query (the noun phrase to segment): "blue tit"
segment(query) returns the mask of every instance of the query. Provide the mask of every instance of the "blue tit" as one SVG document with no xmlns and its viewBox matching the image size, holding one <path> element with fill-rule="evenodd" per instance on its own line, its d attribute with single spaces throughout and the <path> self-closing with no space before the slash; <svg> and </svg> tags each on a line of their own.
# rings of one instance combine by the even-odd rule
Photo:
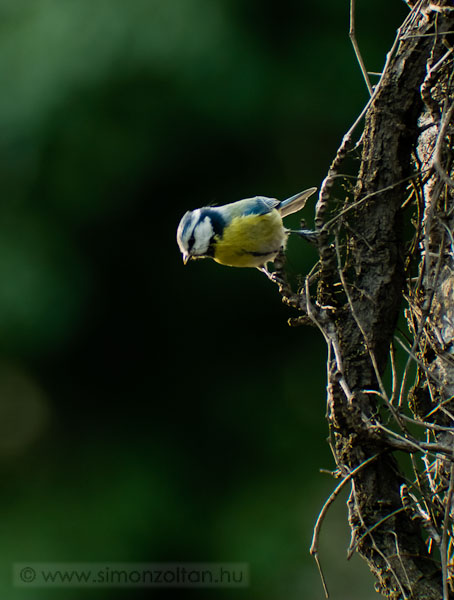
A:
<svg viewBox="0 0 454 600">
<path fill-rule="evenodd" d="M 255 267 L 267 272 L 266 264 L 274 260 L 280 250 L 285 248 L 288 236 L 291 231 L 284 227 L 282 219 L 287 216 L 302 209 L 308 199 L 318 188 L 312 187 L 283 201 L 260 196 L 242 200 L 221 206 L 205 207 L 186 212 L 179 224 L 177 232 L 177 240 L 185 265 L 190 259 L 211 258 L 223 265 L 238 267 Z M 298 230 L 297 233 L 310 240 L 314 239 L 315 233 L 307 230 Z"/>
</svg>

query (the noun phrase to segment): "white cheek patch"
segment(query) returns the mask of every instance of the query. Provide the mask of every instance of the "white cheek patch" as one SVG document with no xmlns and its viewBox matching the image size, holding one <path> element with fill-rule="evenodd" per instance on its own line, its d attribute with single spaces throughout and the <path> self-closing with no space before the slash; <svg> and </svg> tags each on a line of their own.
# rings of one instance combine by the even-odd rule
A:
<svg viewBox="0 0 454 600">
<path fill-rule="evenodd" d="M 189 248 L 188 247 L 189 241 L 193 233 L 195 224 L 198 219 L 200 214 L 200 210 L 196 210 L 192 211 L 187 211 L 181 220 L 177 232 L 177 241 L 179 246 L 182 253 L 187 252 Z"/>
<path fill-rule="evenodd" d="M 194 235 L 195 239 L 192 251 L 193 255 L 202 255 L 207 253 L 209 247 L 210 241 L 214 234 L 214 230 L 211 221 L 211 219 L 207 216 L 197 224 L 194 231 Z"/>
</svg>

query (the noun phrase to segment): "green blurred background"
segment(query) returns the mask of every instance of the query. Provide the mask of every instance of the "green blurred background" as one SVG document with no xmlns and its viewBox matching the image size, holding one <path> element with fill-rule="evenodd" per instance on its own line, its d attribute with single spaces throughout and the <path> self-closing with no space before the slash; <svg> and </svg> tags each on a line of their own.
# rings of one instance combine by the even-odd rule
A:
<svg viewBox="0 0 454 600">
<path fill-rule="evenodd" d="M 187 209 L 259 194 L 283 198 L 309 186 L 320 185 L 342 137 L 368 98 L 348 36 L 349 1 L 249 0 L 0 0 L 0 172 L 2 191 L 0 227 L 0 465 L 3 485 L 0 500 L 0 593 L 7 599 L 160 597 L 173 592 L 154 590 L 23 589 L 11 587 L 11 564 L 16 561 L 249 562 L 252 583 L 248 589 L 184 590 L 184 597 L 257 598 L 324 598 L 319 576 L 308 551 L 315 517 L 336 482 L 318 469 L 333 469 L 325 419 L 325 345 L 315 329 L 287 327 L 292 311 L 282 305 L 276 289 L 259 271 L 226 268 L 205 260 L 183 267 L 174 236 L 179 219 Z M 349 540 L 344 497 L 331 510 L 323 528 L 321 556 L 333 599 L 374 599 L 373 580 L 360 560 L 345 561 Z M 358 39 L 369 71 L 379 71 L 407 7 L 399 0 L 385 3 L 357 1 Z M 317 258 L 313 250 L 298 239 L 290 241 L 289 268 L 292 273 L 307 272 Z M 310 200 L 303 216 L 311 226 L 315 199 Z"/>
</svg>

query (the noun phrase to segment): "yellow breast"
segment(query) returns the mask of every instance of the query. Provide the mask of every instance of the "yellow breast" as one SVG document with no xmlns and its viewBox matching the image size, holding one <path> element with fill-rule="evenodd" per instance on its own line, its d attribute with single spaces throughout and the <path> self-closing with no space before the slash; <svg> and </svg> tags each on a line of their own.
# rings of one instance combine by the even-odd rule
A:
<svg viewBox="0 0 454 600">
<path fill-rule="evenodd" d="M 259 267 L 274 259 L 281 248 L 285 247 L 287 235 L 282 223 L 282 219 L 278 211 L 274 209 L 264 215 L 251 215 L 235 217 L 229 225 L 224 229 L 223 236 L 217 239 L 215 246 L 214 260 L 219 263 L 230 266 L 241 267 Z"/>
</svg>

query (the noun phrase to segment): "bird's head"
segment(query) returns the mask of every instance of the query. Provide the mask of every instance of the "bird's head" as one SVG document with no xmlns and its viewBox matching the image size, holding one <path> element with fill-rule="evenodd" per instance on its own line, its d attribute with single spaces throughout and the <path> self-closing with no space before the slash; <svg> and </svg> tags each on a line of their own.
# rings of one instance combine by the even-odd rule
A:
<svg viewBox="0 0 454 600">
<path fill-rule="evenodd" d="M 191 259 L 201 258 L 213 256 L 213 246 L 216 234 L 220 233 L 222 229 L 221 217 L 217 213 L 216 208 L 202 208 L 186 212 L 179 224 L 177 232 L 177 242 L 183 257 L 184 265 Z"/>
</svg>

